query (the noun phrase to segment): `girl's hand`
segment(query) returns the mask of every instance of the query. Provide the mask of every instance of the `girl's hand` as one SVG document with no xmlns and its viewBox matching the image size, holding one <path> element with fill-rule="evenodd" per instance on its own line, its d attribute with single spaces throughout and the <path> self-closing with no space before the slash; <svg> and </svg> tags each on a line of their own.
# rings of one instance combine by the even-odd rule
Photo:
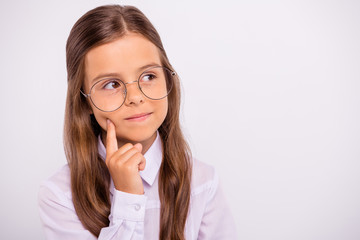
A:
<svg viewBox="0 0 360 240">
<path fill-rule="evenodd" d="M 142 150 L 142 145 L 138 143 L 134 145 L 128 143 L 119 148 L 118 147 L 115 128 L 114 124 L 109 120 L 107 120 L 106 152 L 106 164 L 108 168 L 116 189 L 125 192 L 135 194 L 143 194 L 144 192 L 143 184 L 139 172 L 140 171 L 144 170 L 146 161 L 144 157 L 141 152 Z"/>
</svg>

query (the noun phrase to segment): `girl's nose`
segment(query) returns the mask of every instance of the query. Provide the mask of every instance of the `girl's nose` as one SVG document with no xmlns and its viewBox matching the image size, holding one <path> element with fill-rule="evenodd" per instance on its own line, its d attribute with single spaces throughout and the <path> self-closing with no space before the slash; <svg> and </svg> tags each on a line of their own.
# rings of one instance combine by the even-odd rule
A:
<svg viewBox="0 0 360 240">
<path fill-rule="evenodd" d="M 128 106 L 134 105 L 138 105 L 144 102 L 144 96 L 140 90 L 138 86 L 137 81 L 133 81 L 133 82 L 126 83 L 126 87 L 127 91 L 125 102 L 124 104 Z"/>
</svg>

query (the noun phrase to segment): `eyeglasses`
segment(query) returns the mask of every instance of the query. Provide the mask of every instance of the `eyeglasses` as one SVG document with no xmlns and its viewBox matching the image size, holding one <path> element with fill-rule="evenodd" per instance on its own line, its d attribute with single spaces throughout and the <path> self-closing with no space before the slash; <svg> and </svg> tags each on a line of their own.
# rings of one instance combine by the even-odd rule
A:
<svg viewBox="0 0 360 240">
<path fill-rule="evenodd" d="M 98 109 L 104 112 L 110 112 L 114 111 L 118 109 L 122 106 L 126 99 L 127 91 L 126 85 L 136 82 L 138 83 L 138 87 L 144 96 L 150 99 L 155 100 L 159 100 L 165 98 L 170 92 L 173 86 L 174 79 L 177 73 L 165 67 L 159 66 L 154 66 L 146 70 L 139 76 L 138 80 L 126 83 L 119 79 L 115 78 L 105 78 L 98 81 L 91 87 L 90 92 L 86 95 L 80 88 L 80 92 L 87 98 L 89 97 L 94 106 Z"/>
</svg>

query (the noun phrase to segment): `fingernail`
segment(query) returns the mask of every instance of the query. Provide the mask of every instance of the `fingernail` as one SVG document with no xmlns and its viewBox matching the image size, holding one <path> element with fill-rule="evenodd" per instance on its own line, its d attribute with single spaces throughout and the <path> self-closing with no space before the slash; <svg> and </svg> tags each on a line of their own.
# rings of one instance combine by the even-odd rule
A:
<svg viewBox="0 0 360 240">
<path fill-rule="evenodd" d="M 111 124 L 110 123 L 110 120 L 108 118 L 107 120 L 107 125 Z"/>
</svg>

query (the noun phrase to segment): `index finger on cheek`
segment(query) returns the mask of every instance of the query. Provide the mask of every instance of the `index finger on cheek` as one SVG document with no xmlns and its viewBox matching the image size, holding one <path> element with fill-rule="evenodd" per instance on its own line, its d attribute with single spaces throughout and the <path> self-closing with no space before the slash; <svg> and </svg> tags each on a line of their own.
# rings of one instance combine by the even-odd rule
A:
<svg viewBox="0 0 360 240">
<path fill-rule="evenodd" d="M 115 125 L 110 121 L 112 120 L 107 119 L 107 127 L 106 144 L 106 152 L 107 158 L 109 157 L 118 150 L 118 145 L 116 135 Z"/>
</svg>

